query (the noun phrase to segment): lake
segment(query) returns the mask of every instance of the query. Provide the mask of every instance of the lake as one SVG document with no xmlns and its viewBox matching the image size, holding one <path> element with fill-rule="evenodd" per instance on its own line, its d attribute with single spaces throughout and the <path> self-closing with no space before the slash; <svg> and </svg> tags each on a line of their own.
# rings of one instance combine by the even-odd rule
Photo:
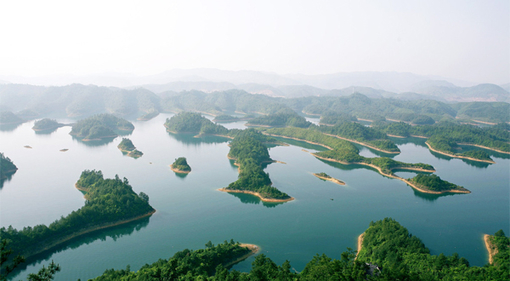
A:
<svg viewBox="0 0 510 281">
<path fill-rule="evenodd" d="M 0 130 L 0 150 L 20 168 L 0 189 L 1 227 L 13 226 L 18 229 L 39 224 L 48 224 L 84 205 L 83 194 L 73 187 L 83 170 L 101 170 L 106 178 L 126 177 L 136 193 L 143 192 L 149 195 L 151 205 L 158 211 L 150 218 L 83 236 L 35 257 L 13 275 L 14 279 L 22 279 L 53 260 L 63 269 L 55 275 L 55 280 L 86 280 L 100 275 L 108 268 L 123 269 L 128 265 L 135 271 L 145 264 L 171 257 L 175 252 L 185 249 L 201 249 L 209 240 L 216 244 L 231 240 L 259 245 L 263 253 L 279 265 L 288 259 L 295 270 L 301 271 L 314 255 L 323 253 L 337 260 L 348 247 L 355 249 L 358 235 L 365 231 L 371 221 L 392 217 L 423 241 L 433 254 L 451 254 L 455 252 L 468 259 L 471 265 L 483 266 L 489 259 L 482 240 L 483 233 L 493 234 L 501 228 L 510 235 L 509 193 L 510 161 L 508 156 L 491 153 L 497 164 L 490 165 L 449 158 L 429 151 L 421 139 L 394 139 L 402 153 L 392 158 L 406 162 L 421 162 L 433 165 L 441 178 L 471 190 L 471 194 L 430 195 L 417 192 L 400 180 L 383 177 L 374 170 L 361 166 L 348 166 L 318 160 L 308 153 L 324 149 L 306 143 L 289 141 L 290 145 L 270 147 L 270 157 L 287 164 L 272 163 L 264 170 L 269 173 L 274 186 L 294 197 L 294 201 L 278 204 L 261 202 L 258 198 L 245 194 L 232 194 L 216 191 L 237 179 L 237 168 L 227 157 L 229 140 L 218 137 L 195 138 L 191 135 L 174 135 L 166 132 L 163 124 L 171 115 L 162 114 L 149 121 L 132 121 L 136 129 L 128 136 L 143 156 L 137 160 L 123 155 L 117 147 L 123 137 L 97 143 L 84 143 L 68 135 L 72 127 L 62 127 L 49 134 L 36 133 L 31 129 L 34 121 Z M 193 171 L 187 175 L 177 175 L 168 167 L 178 157 L 186 157 Z M 345 182 L 345 186 L 321 180 L 311 174 L 324 172 Z M 238 271 L 249 271 L 254 256 L 234 266 Z M 360 146 L 362 156 L 375 157 L 383 154 Z M 229 128 L 243 128 L 244 122 L 222 124 Z M 411 172 L 396 172 L 400 176 L 408 178 L 415 175 Z M 62 124 L 75 121 L 59 119 Z"/>
</svg>

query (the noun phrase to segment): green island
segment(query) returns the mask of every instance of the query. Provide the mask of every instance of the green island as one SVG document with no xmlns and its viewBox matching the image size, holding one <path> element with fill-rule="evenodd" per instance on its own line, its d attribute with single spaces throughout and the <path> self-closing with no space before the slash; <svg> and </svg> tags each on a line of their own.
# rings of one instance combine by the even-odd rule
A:
<svg viewBox="0 0 510 281">
<path fill-rule="evenodd" d="M 489 154 L 481 150 L 471 150 L 464 152 L 458 152 L 461 150 L 460 145 L 472 146 L 495 151 L 501 153 L 510 154 L 510 124 L 502 123 L 489 127 L 483 128 L 469 124 L 459 124 L 449 121 L 444 121 L 433 125 L 413 126 L 400 122 L 395 123 L 379 122 L 374 123 L 373 127 L 391 136 L 400 137 L 416 137 L 427 138 L 427 144 L 431 150 L 451 157 L 470 159 L 468 160 L 490 163 L 495 163 L 491 158 Z"/>
<path fill-rule="evenodd" d="M 149 196 L 144 193 L 136 194 L 125 177 L 122 181 L 117 175 L 114 179 L 104 179 L 101 171 L 84 170 L 75 186 L 85 193 L 85 205 L 79 209 L 55 221 L 48 226 L 42 224 L 31 227 L 25 227 L 21 230 L 14 229 L 12 226 L 0 228 L 0 236 L 10 241 L 9 246 L 14 253 L 22 255 L 27 258 L 55 247 L 74 238 L 94 231 L 119 225 L 150 216 L 156 211 L 149 204 Z"/>
<path fill-rule="evenodd" d="M 159 115 L 159 111 L 155 110 L 152 110 L 137 118 L 137 120 L 142 121 L 147 121 L 152 119 Z"/>
<path fill-rule="evenodd" d="M 469 261 L 455 253 L 449 256 L 443 254 L 431 255 L 429 250 L 418 237 L 411 235 L 407 229 L 391 218 L 386 218 L 382 220 L 370 223 L 368 228 L 360 237 L 357 252 L 349 248 L 340 255 L 340 259 L 333 259 L 324 254 L 313 256 L 300 273 L 293 270 L 289 260 L 279 265 L 263 254 L 256 255 L 249 272 L 241 272 L 228 269 L 231 264 L 255 252 L 233 240 L 216 245 L 208 242 L 205 249 L 193 250 L 186 249 L 175 254 L 167 260 L 162 259 L 151 264 L 147 264 L 134 273 L 129 267 L 120 270 L 108 269 L 100 276 L 92 280 L 98 281 L 109 280 L 226 280 L 238 281 L 259 280 L 402 280 L 433 280 L 510 280 L 509 261 L 509 241 L 502 231 L 498 231 L 492 240 L 497 253 L 493 262 L 482 267 L 470 266 Z"/>
<path fill-rule="evenodd" d="M 0 151 L 0 180 L 6 179 L 7 178 L 11 175 L 15 173 L 18 169 L 16 166 L 9 157 L 6 157 L 3 152 L 2 154 Z"/>
<path fill-rule="evenodd" d="M 420 163 L 408 163 L 397 161 L 387 157 L 380 157 L 370 158 L 359 155 L 359 150 L 350 142 L 310 129 L 294 128 L 289 127 L 285 128 L 272 128 L 264 131 L 265 134 L 276 137 L 288 138 L 306 142 L 322 146 L 328 148 L 328 150 L 311 154 L 318 158 L 327 161 L 335 162 L 347 165 L 351 165 L 355 164 L 368 166 L 377 170 L 380 174 L 384 176 L 401 180 L 412 187 L 416 190 L 425 193 L 435 194 L 446 193 L 471 193 L 466 189 L 457 189 L 436 191 L 425 186 L 418 187 L 411 182 L 394 174 L 393 170 L 408 170 L 427 173 L 431 173 L 435 172 L 434 167 L 428 164 Z"/>
<path fill-rule="evenodd" d="M 235 164 L 239 166 L 239 173 L 238 180 L 219 190 L 224 192 L 245 193 L 251 194 L 259 197 L 262 201 L 269 202 L 285 202 L 293 200 L 294 198 L 272 186 L 272 184 L 268 174 L 263 171 L 262 163 L 274 162 L 269 156 L 268 148 L 261 141 L 268 138 L 255 130 L 242 130 L 231 142 L 228 158 L 237 160 Z"/>
<path fill-rule="evenodd" d="M 177 173 L 186 173 L 186 174 L 191 172 L 191 168 L 188 164 L 185 157 L 180 157 L 176 159 L 173 164 L 170 165 L 170 166 L 172 170 L 173 171 Z"/>
<path fill-rule="evenodd" d="M 72 126 L 70 134 L 79 138 L 83 141 L 89 141 L 100 140 L 104 138 L 113 138 L 118 136 L 122 132 L 130 132 L 134 130 L 134 125 L 130 122 L 124 119 L 115 116 L 110 114 L 99 114 L 88 118 L 80 120 Z"/>
<path fill-rule="evenodd" d="M 198 134 L 198 136 L 207 134 L 213 135 L 228 136 L 229 130 L 224 127 L 220 125 L 215 124 L 211 121 L 204 117 L 200 113 L 190 112 L 181 112 L 168 119 L 168 117 L 164 125 L 168 132 L 175 133 L 191 133 Z"/>
<path fill-rule="evenodd" d="M 64 126 L 64 124 L 59 123 L 55 120 L 47 118 L 45 118 L 35 122 L 33 127 L 31 128 L 35 131 L 50 131 L 58 128 Z"/>
<path fill-rule="evenodd" d="M 321 173 L 313 173 L 313 175 L 321 179 L 326 181 L 330 181 L 341 185 L 345 185 L 345 182 L 339 180 L 330 176 L 327 174 L 323 172 L 319 172 Z"/>
<path fill-rule="evenodd" d="M 424 189 L 430 192 L 434 192 L 441 193 L 445 192 L 456 193 L 470 193 L 470 191 L 462 187 L 441 179 L 439 176 L 432 174 L 419 174 L 414 177 L 407 180 L 408 184 L 412 184 L 416 189 Z"/>
<path fill-rule="evenodd" d="M 122 151 L 122 153 L 127 155 L 128 156 L 135 158 L 135 159 L 140 157 L 144 154 L 142 152 L 137 150 L 130 139 L 126 138 L 122 138 L 122 140 L 117 147 Z"/>
</svg>

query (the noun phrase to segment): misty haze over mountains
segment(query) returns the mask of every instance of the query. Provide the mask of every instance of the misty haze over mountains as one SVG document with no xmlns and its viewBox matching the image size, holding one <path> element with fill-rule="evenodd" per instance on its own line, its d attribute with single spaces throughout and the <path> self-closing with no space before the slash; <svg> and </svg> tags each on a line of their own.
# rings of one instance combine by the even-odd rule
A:
<svg viewBox="0 0 510 281">
<path fill-rule="evenodd" d="M 431 99 L 446 102 L 475 101 L 499 101 L 510 102 L 510 83 L 501 86 L 493 84 L 479 84 L 436 76 L 426 76 L 409 73 L 389 72 L 358 72 L 311 75 L 296 74 L 280 75 L 275 73 L 243 70 L 239 71 L 233 71 L 204 68 L 198 69 L 174 69 L 159 74 L 146 76 L 137 76 L 126 74 L 111 74 L 84 76 L 66 76 L 26 77 L 0 76 L 0 84 L 16 83 L 14 84 L 51 85 L 59 86 L 77 83 L 86 85 L 111 86 L 131 89 L 144 88 L 155 93 L 160 93 L 169 91 L 178 92 L 186 90 L 197 90 L 206 92 L 223 91 L 233 89 L 241 89 L 251 93 L 280 97 L 329 96 L 346 96 L 357 92 L 372 98 Z"/>
</svg>

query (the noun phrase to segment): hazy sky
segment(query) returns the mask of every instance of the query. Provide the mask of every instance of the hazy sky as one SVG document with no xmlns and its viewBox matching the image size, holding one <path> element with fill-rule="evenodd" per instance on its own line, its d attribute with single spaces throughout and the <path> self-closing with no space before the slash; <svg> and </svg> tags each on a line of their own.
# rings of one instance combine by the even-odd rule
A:
<svg viewBox="0 0 510 281">
<path fill-rule="evenodd" d="M 258 70 L 284 74 L 291 73 L 318 74 L 359 71 L 392 71 L 441 76 L 477 82 L 510 83 L 510 1 L 431 0 L 423 1 L 241 1 L 28 1 L 4 1 L 0 6 L 0 75 L 19 75 L 32 76 L 62 74 L 84 75 L 116 72 L 140 75 L 154 74 L 176 68 L 216 68 L 228 70 Z"/>
</svg>

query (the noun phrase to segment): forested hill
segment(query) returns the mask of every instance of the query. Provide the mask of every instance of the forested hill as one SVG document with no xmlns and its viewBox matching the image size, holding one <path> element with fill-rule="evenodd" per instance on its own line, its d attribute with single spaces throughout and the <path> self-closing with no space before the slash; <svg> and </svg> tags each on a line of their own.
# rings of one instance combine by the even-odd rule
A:
<svg viewBox="0 0 510 281">
<path fill-rule="evenodd" d="M 99 114 L 79 121 L 73 125 L 70 134 L 75 136 L 84 140 L 93 140 L 105 138 L 114 137 L 121 133 L 130 132 L 134 130 L 134 125 L 130 122 L 124 119 L 115 116 L 110 114 Z"/>
<path fill-rule="evenodd" d="M 363 88 L 353 88 L 340 94 L 306 96 L 298 98 L 280 98 L 257 94 L 252 94 L 240 89 L 223 90 L 207 93 L 195 90 L 179 92 L 162 92 L 157 95 L 149 90 L 141 88 L 129 90 L 118 88 L 75 84 L 58 87 L 47 87 L 13 84 L 0 85 L 1 111 L 8 111 L 31 118 L 58 117 L 84 117 L 100 113 L 110 113 L 118 116 L 148 119 L 160 112 L 172 112 L 191 111 L 206 112 L 213 115 L 221 115 L 225 111 L 248 113 L 275 114 L 285 109 L 312 114 L 322 115 L 328 112 L 346 113 L 363 119 L 378 120 L 386 118 L 420 124 L 424 122 L 459 119 L 468 121 L 473 120 L 495 123 L 510 122 L 510 117 L 507 113 L 510 108 L 508 102 L 478 102 L 448 103 L 432 100 L 414 100 L 396 99 L 400 96 L 405 97 L 405 94 L 395 95 L 391 98 L 383 98 Z M 493 88 L 482 84 L 479 88 L 489 91 Z M 510 96 L 505 90 L 499 88 L 505 95 Z M 251 87 L 246 86 L 247 91 Z"/>
<path fill-rule="evenodd" d="M 37 225 L 33 227 L 25 227 L 21 230 L 15 230 L 12 226 L 0 228 L 1 238 L 11 240 L 9 247 L 17 254 L 21 254 L 27 257 L 53 247 L 70 239 L 98 229 L 104 228 L 126 222 L 152 214 L 155 210 L 149 205 L 149 197 L 144 193 L 136 194 L 125 177 L 122 181 L 117 175 L 114 179 L 104 179 L 101 171 L 84 170 L 76 184 L 79 189 L 85 191 L 85 205 L 78 210 L 72 212 L 68 215 L 55 221 L 48 226 L 44 225 Z"/>
<path fill-rule="evenodd" d="M 232 241 L 215 246 L 211 243 L 206 244 L 206 249 L 194 250 L 186 249 L 177 253 L 168 260 L 160 260 L 152 264 L 143 266 L 140 270 L 133 272 L 128 269 L 124 270 L 107 270 L 94 280 L 201 280 L 218 281 L 229 280 L 233 281 L 266 280 L 294 281 L 305 280 L 339 280 L 343 281 L 360 280 L 400 280 L 404 281 L 447 280 L 493 280 L 498 281 L 509 280 L 509 240 L 502 231 L 498 231 L 494 237 L 495 245 L 499 251 L 493 263 L 482 267 L 469 266 L 469 261 L 455 253 L 449 257 L 443 254 L 432 255 L 419 238 L 410 234 L 408 230 L 393 219 L 387 218 L 380 221 L 370 223 L 369 227 L 364 233 L 362 248 L 357 257 L 355 252 L 350 249 L 338 255 L 339 259 L 334 259 L 323 254 L 314 256 L 301 272 L 296 272 L 289 261 L 285 261 L 282 265 L 278 265 L 268 257 L 263 254 L 258 255 L 252 263 L 252 269 L 248 272 L 240 272 L 234 269 L 229 271 L 223 266 L 235 257 L 244 253 L 247 249 Z"/>
</svg>

